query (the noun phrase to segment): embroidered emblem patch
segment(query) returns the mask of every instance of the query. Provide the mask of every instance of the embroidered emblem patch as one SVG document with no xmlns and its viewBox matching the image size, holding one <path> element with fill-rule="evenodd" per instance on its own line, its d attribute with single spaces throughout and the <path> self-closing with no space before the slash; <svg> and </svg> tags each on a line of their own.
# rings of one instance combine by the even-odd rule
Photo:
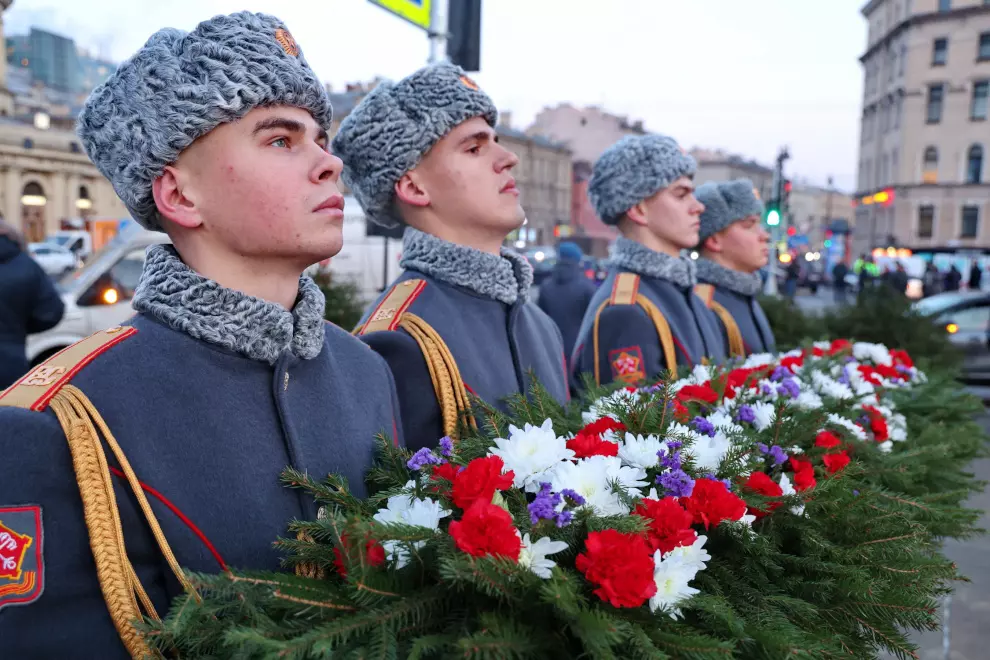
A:
<svg viewBox="0 0 990 660">
<path fill-rule="evenodd" d="M 636 346 L 609 351 L 609 358 L 613 379 L 629 384 L 640 382 L 646 378 L 641 349 Z"/>
<path fill-rule="evenodd" d="M 479 86 L 469 77 L 465 75 L 460 77 L 460 82 L 470 89 L 475 90 L 479 90 Z"/>
<path fill-rule="evenodd" d="M 43 538 L 41 507 L 36 505 L 0 507 L 0 610 L 7 606 L 21 605 L 30 603 L 41 597 L 44 587 Z"/>
<path fill-rule="evenodd" d="M 275 33 L 275 38 L 286 54 L 296 58 L 299 54 L 299 49 L 297 44 L 292 35 L 286 30 L 282 28 L 278 28 Z"/>
</svg>

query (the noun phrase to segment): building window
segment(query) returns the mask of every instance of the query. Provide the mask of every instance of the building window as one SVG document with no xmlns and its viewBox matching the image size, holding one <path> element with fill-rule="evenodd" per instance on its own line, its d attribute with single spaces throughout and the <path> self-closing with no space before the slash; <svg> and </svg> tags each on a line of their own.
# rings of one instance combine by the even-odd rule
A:
<svg viewBox="0 0 990 660">
<path fill-rule="evenodd" d="M 988 97 L 990 97 L 990 81 L 985 80 L 973 83 L 973 88 L 971 106 L 971 120 L 986 120 L 988 115 Z"/>
<path fill-rule="evenodd" d="M 979 216 L 979 207 L 967 205 L 962 208 L 962 217 L 960 238 L 975 238 L 978 236 Z"/>
<path fill-rule="evenodd" d="M 933 234 L 934 218 L 934 205 L 925 205 L 918 208 L 918 223 L 917 234 L 918 238 L 932 238 Z"/>
<path fill-rule="evenodd" d="M 934 84 L 929 86 L 927 106 L 927 114 L 926 119 L 927 123 L 938 123 L 941 121 L 944 91 L 944 84 Z"/>
<path fill-rule="evenodd" d="M 898 75 L 903 77 L 905 70 L 907 55 L 907 45 L 903 42 L 900 47 L 900 56 L 898 62 Z"/>
<path fill-rule="evenodd" d="M 979 61 L 990 60 L 990 32 L 980 34 L 978 53 L 978 57 L 977 58 Z"/>
<path fill-rule="evenodd" d="M 938 8 L 940 12 L 946 12 L 951 10 L 951 0 L 939 0 Z"/>
<path fill-rule="evenodd" d="M 977 184 L 981 182 L 982 176 L 983 150 L 982 145 L 972 145 L 968 151 L 966 177 L 966 183 Z"/>
<path fill-rule="evenodd" d="M 944 66 L 947 62 L 947 51 L 948 39 L 943 37 L 944 38 L 938 38 L 933 41 L 932 58 L 932 66 Z"/>
<path fill-rule="evenodd" d="M 894 121 L 894 128 L 897 129 L 900 127 L 901 116 L 903 108 L 903 97 L 898 96 L 895 102 Z"/>
<path fill-rule="evenodd" d="M 23 143 L 23 148 L 28 149 L 34 148 L 33 147 L 33 140 L 30 138 L 24 138 Z"/>
<path fill-rule="evenodd" d="M 938 158 L 938 152 L 936 147 L 932 146 L 926 149 L 924 153 L 922 172 L 922 183 L 932 184 L 937 182 Z"/>
<path fill-rule="evenodd" d="M 70 152 L 75 153 L 80 153 L 81 149 L 79 144 L 77 142 L 73 141 L 71 141 L 69 147 L 70 145 Z"/>
</svg>

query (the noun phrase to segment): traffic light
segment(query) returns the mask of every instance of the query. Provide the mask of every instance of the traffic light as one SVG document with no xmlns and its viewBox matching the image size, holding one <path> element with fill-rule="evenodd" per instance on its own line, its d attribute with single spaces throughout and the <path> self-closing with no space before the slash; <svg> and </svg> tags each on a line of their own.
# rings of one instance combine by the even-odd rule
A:
<svg viewBox="0 0 990 660">
<path fill-rule="evenodd" d="M 787 234 L 792 237 L 796 235 L 797 233 L 797 228 L 792 225 L 787 228 Z"/>
<path fill-rule="evenodd" d="M 766 221 L 768 226 L 778 226 L 780 223 L 780 213 L 778 209 L 774 207 L 770 207 L 767 212 Z"/>
<path fill-rule="evenodd" d="M 476 72 L 480 70 L 481 5 L 481 0 L 457 0 L 448 4 L 448 39 L 446 47 L 449 60 L 469 72 Z"/>
</svg>

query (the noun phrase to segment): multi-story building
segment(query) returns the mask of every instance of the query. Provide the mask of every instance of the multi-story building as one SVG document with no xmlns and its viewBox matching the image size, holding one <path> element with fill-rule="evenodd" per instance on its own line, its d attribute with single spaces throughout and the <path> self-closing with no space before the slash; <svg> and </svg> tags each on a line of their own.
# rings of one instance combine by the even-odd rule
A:
<svg viewBox="0 0 990 660">
<path fill-rule="evenodd" d="M 694 178 L 697 185 L 710 181 L 724 181 L 745 178 L 751 180 L 763 199 L 770 199 L 773 180 L 773 169 L 750 159 L 737 155 L 729 154 L 722 150 L 714 150 L 695 148 L 689 152 L 698 164 L 697 171 Z"/>
<path fill-rule="evenodd" d="M 860 11 L 869 24 L 867 49 L 860 59 L 864 70 L 864 87 L 854 249 L 861 252 L 878 247 L 907 247 L 911 248 L 987 246 L 990 235 L 990 174 L 986 165 L 990 143 L 990 0 L 870 0 Z"/>
</svg>

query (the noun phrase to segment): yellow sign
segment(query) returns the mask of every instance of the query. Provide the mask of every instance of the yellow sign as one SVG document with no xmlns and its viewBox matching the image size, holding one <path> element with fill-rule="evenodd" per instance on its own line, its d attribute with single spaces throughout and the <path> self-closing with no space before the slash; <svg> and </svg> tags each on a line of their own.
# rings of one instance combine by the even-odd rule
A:
<svg viewBox="0 0 990 660">
<path fill-rule="evenodd" d="M 427 31 L 430 29 L 431 17 L 431 8 L 432 0 L 370 0 L 370 2 L 383 8 L 417 27 Z"/>
</svg>

